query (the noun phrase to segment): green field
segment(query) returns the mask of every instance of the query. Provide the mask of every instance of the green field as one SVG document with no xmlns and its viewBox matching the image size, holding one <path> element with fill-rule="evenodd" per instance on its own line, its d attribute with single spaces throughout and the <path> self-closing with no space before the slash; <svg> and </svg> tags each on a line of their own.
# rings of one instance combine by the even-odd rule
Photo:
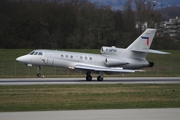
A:
<svg viewBox="0 0 180 120">
<path fill-rule="evenodd" d="M 99 109 L 115 109 L 136 108 L 180 108 L 180 84 L 138 84 L 134 85 L 130 84 L 129 85 L 125 84 L 119 84 L 111 85 L 107 85 L 34 85 L 12 86 L 0 86 L 0 111 L 33 111 L 56 110 L 76 110 Z"/>
<path fill-rule="evenodd" d="M 0 52 L 0 77 L 3 78 L 7 78 L 14 77 L 18 78 L 27 77 L 36 77 L 37 71 L 37 66 L 29 67 L 28 67 L 21 63 L 15 61 L 16 58 L 20 56 L 28 53 L 32 51 L 31 49 L 1 49 Z M 166 51 L 172 53 L 169 55 L 162 55 L 152 54 L 148 54 L 147 59 L 147 60 L 152 61 L 155 63 L 155 66 L 151 68 L 145 68 L 146 72 L 140 73 L 137 72 L 132 74 L 126 74 L 125 76 L 151 76 L 161 77 L 162 76 L 180 76 L 180 51 L 176 50 L 168 50 L 170 51 Z M 85 75 L 86 74 L 80 71 L 74 71 L 67 69 L 60 68 L 54 67 L 48 67 L 44 66 L 46 67 L 42 67 L 42 72 L 45 76 L 46 77 L 84 77 Z M 73 51 L 82 52 L 95 53 L 99 54 L 100 49 L 80 49 L 76 50 L 73 49 L 65 51 Z M 117 77 L 121 77 L 121 74 L 117 74 L 110 76 Z M 92 75 L 96 77 L 98 75 Z"/>
</svg>

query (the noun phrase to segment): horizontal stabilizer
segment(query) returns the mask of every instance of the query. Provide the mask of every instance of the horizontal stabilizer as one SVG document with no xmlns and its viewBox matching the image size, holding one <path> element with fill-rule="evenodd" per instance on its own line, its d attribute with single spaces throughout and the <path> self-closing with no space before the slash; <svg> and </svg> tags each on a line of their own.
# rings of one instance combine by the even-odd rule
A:
<svg viewBox="0 0 180 120">
<path fill-rule="evenodd" d="M 156 50 L 148 49 L 140 49 L 135 48 L 131 49 L 131 51 L 136 52 L 141 52 L 148 53 L 161 54 L 170 54 L 170 53 Z"/>
</svg>

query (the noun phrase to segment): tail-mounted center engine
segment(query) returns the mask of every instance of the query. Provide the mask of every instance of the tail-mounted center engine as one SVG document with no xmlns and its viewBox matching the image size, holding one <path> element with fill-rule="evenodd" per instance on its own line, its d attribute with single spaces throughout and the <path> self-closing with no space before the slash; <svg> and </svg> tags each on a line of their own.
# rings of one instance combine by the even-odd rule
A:
<svg viewBox="0 0 180 120">
<path fill-rule="evenodd" d="M 109 54 L 110 55 L 118 53 L 118 50 L 115 46 L 109 47 L 102 46 L 100 51 L 102 55 L 103 54 Z"/>
</svg>

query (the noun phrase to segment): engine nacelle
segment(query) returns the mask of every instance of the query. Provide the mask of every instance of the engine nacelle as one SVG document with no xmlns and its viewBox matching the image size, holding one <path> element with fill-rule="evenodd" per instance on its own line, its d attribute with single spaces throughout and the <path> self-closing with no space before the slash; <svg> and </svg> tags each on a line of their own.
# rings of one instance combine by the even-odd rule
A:
<svg viewBox="0 0 180 120">
<path fill-rule="evenodd" d="M 111 54 L 109 55 L 114 54 L 118 53 L 118 50 L 115 46 L 109 47 L 102 46 L 100 51 L 102 55 L 103 54 Z"/>
<path fill-rule="evenodd" d="M 117 66 L 121 66 L 122 65 L 129 64 L 125 61 L 120 59 L 109 58 L 106 58 L 105 60 L 105 64 L 110 67 Z"/>
</svg>

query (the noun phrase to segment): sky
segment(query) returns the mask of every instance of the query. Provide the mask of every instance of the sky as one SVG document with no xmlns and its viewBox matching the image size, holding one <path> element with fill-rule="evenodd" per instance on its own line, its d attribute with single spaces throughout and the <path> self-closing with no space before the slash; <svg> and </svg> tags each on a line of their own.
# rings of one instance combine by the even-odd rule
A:
<svg viewBox="0 0 180 120">
<path fill-rule="evenodd" d="M 147 1 L 151 1 L 155 6 L 157 10 L 158 9 L 172 6 L 180 6 L 180 0 L 145 0 L 145 4 Z M 122 10 L 125 2 L 127 1 L 125 0 L 89 0 L 94 3 L 108 5 L 112 6 L 112 8 L 116 10 L 118 9 Z"/>
</svg>

